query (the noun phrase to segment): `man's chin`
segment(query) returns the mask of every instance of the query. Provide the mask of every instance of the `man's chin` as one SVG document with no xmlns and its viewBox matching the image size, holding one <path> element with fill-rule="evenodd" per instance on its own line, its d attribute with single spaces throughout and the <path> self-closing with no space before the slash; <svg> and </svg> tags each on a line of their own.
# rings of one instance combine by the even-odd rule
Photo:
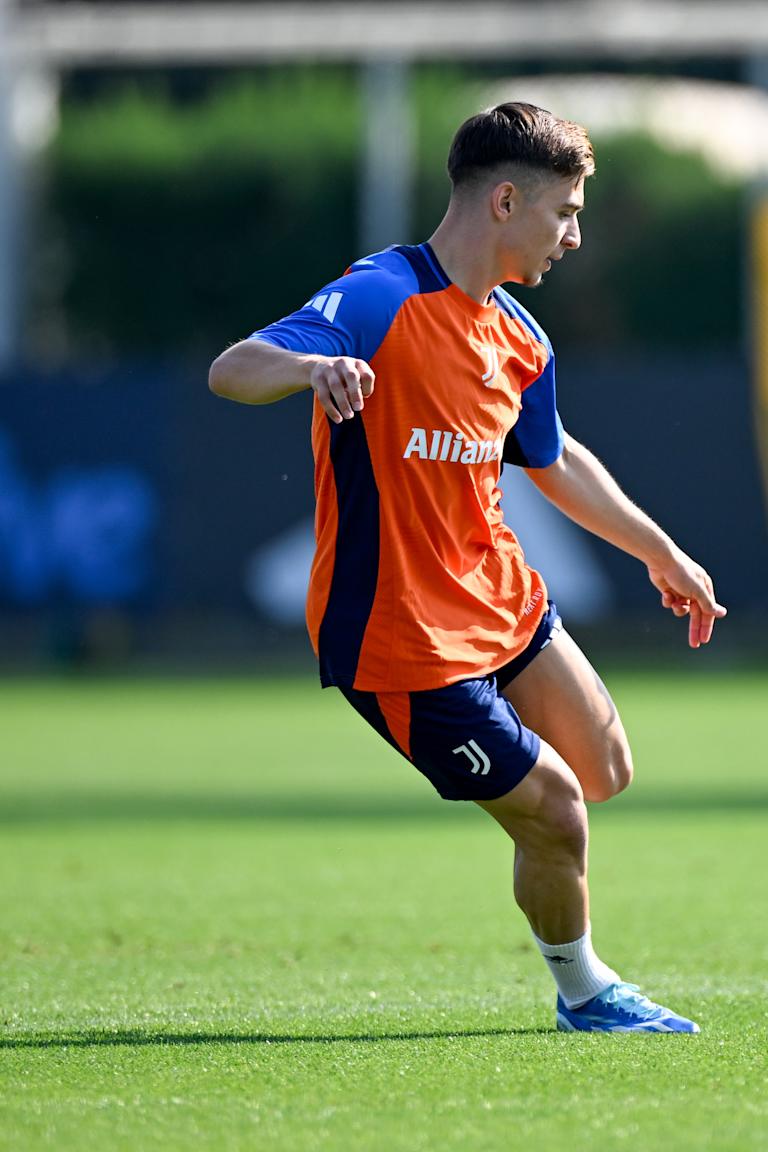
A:
<svg viewBox="0 0 768 1152">
<path fill-rule="evenodd" d="M 510 277 L 503 282 L 526 287 L 537 287 L 541 285 L 543 278 L 543 272 L 538 272 L 531 276 L 527 276 L 522 274 Z"/>
</svg>

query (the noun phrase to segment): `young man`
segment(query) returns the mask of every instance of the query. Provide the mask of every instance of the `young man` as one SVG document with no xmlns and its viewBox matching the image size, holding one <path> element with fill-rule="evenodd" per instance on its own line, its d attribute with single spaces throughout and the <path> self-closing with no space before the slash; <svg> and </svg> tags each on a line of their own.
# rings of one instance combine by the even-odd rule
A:
<svg viewBox="0 0 768 1152">
<path fill-rule="evenodd" d="M 598 958 L 591 944 L 587 880 L 587 801 L 605 801 L 628 785 L 633 771 L 626 736 L 612 700 L 584 655 L 564 630 L 539 574 L 526 565 L 518 541 L 502 519 L 498 481 L 503 459 L 522 466 L 541 491 L 571 519 L 644 562 L 666 608 L 689 619 L 689 644 L 708 643 L 715 619 L 724 615 L 707 574 L 627 498 L 592 454 L 563 430 L 556 408 L 553 352 L 547 336 L 499 283 L 538 285 L 553 263 L 579 246 L 585 179 L 594 172 L 593 150 L 584 129 L 530 105 L 509 103 L 473 116 L 457 132 L 447 164 L 453 190 L 447 214 L 427 244 L 392 248 L 359 261 L 295 313 L 227 349 L 212 365 L 209 384 L 216 394 L 246 403 L 268 403 L 305 388 L 315 392 L 312 442 L 316 461 L 317 545 L 306 615 L 324 686 L 335 685 L 372 726 L 419 769 L 445 798 L 474 800 L 497 820 L 515 842 L 514 893 L 557 984 L 557 1026 L 564 1030 L 697 1032 L 698 1025 L 649 1000 Z"/>
</svg>

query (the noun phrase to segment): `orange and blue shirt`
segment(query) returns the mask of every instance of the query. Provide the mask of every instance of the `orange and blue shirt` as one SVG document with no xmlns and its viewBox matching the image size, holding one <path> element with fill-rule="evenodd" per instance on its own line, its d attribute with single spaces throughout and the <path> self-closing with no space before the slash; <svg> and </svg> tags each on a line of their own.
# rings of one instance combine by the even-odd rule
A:
<svg viewBox="0 0 768 1152">
<path fill-rule="evenodd" d="M 395 247 L 356 262 L 298 311 L 252 336 L 295 352 L 363 359 L 375 372 L 375 389 L 362 411 L 339 425 L 331 422 L 315 397 L 311 437 L 315 459 L 316 549 L 307 602 L 307 624 L 324 684 L 375 692 L 421 691 L 492 673 L 525 650 L 547 607 L 547 593 L 541 575 L 526 564 L 520 544 L 502 516 L 499 482 L 503 461 L 537 469 L 555 462 L 563 448 L 563 431 L 556 407 L 554 356 L 549 340 L 524 307 L 499 287 L 484 305 L 475 301 L 447 278 L 429 244 Z"/>
</svg>

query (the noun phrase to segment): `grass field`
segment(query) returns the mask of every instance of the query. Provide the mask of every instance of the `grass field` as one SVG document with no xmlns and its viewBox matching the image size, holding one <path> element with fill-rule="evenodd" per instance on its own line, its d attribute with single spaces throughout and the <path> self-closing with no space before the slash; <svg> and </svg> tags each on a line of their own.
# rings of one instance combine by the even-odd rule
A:
<svg viewBox="0 0 768 1152">
<path fill-rule="evenodd" d="M 637 779 L 630 793 L 592 812 L 593 921 L 597 948 L 625 977 L 702 1023 L 700 1037 L 557 1035 L 551 983 L 511 897 L 511 850 L 500 830 L 478 809 L 439 801 L 419 775 L 378 740 L 334 693 L 321 693 L 312 681 L 32 681 L 0 684 L 3 772 L 0 846 L 2 991 L 0 1148 L 24 1151 L 39 1149 L 381 1150 L 612 1149 L 768 1149 L 765 852 L 768 676 L 733 675 L 607 676 L 636 749 Z"/>
</svg>

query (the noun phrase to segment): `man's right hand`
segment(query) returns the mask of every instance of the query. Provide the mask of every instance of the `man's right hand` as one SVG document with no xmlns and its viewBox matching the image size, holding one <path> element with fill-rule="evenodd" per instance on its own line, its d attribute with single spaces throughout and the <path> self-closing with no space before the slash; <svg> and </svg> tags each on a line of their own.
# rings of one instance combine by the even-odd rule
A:
<svg viewBox="0 0 768 1152">
<path fill-rule="evenodd" d="M 310 374 L 310 385 L 323 409 L 333 423 L 340 424 L 345 419 L 352 419 L 355 414 L 363 409 L 365 399 L 369 398 L 374 390 L 375 374 L 367 362 L 349 357 L 322 357 L 317 360 Z"/>
</svg>

